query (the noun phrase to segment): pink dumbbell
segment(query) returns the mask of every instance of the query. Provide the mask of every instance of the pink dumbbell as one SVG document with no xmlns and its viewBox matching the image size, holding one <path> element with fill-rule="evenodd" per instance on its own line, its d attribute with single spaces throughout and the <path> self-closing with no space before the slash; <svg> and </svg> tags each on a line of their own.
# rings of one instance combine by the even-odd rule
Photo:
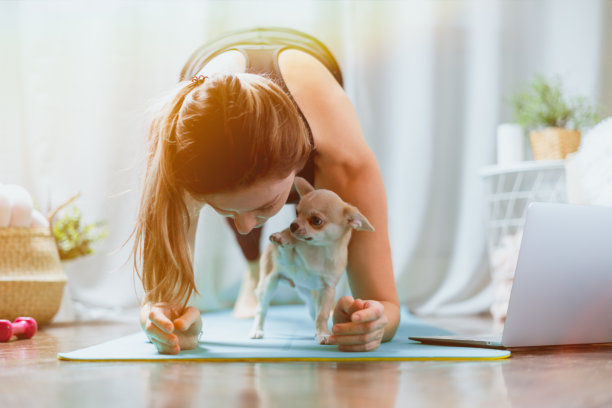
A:
<svg viewBox="0 0 612 408">
<path fill-rule="evenodd" d="M 37 330 L 37 324 L 36 320 L 30 317 L 19 317 L 12 323 L 8 320 L 0 320 L 0 342 L 4 342 L 10 340 L 14 334 L 20 339 L 28 339 L 34 336 Z"/>
</svg>

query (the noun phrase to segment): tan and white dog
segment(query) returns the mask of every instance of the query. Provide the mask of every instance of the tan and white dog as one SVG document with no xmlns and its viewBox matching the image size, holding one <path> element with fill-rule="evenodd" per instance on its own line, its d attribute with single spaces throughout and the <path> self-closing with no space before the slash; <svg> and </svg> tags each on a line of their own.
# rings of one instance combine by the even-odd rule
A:
<svg viewBox="0 0 612 408">
<path fill-rule="evenodd" d="M 259 283 L 255 291 L 258 302 L 255 313 L 255 317 L 250 337 L 258 339 L 263 337 L 264 320 L 271 300 L 279 282 L 284 280 L 297 290 L 299 296 L 306 302 L 311 316 L 315 322 L 315 340 L 321 344 L 327 344 L 330 334 L 328 322 L 333 306 L 336 286 L 347 265 L 348 246 L 353 230 L 374 231 L 373 227 L 357 208 L 345 202 L 335 193 L 329 190 L 313 188 L 305 179 L 296 177 L 295 186 L 301 199 L 296 208 L 297 216 L 288 229 L 270 236 L 270 242 L 265 248 L 261 258 Z"/>
</svg>

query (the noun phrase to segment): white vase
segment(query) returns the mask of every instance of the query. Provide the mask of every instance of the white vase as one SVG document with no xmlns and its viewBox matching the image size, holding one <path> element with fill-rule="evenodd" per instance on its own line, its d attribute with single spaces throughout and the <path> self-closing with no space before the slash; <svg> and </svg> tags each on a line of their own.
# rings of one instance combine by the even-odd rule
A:
<svg viewBox="0 0 612 408">
<path fill-rule="evenodd" d="M 513 163 L 524 161 L 524 139 L 525 139 L 522 127 L 518 124 L 514 123 L 504 123 L 497 126 L 497 161 L 498 165 L 505 165 Z"/>
</svg>

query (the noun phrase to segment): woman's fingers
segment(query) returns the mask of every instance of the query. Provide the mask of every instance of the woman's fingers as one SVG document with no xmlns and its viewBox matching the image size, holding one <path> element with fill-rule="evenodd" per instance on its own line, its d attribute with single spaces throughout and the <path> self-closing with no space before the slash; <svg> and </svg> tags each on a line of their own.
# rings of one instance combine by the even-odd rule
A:
<svg viewBox="0 0 612 408">
<path fill-rule="evenodd" d="M 166 354 L 177 354 L 182 350 L 191 349 L 196 348 L 199 342 L 198 339 L 202 324 L 200 314 L 197 308 L 193 307 L 189 307 L 183 310 L 176 306 L 166 303 L 157 303 L 150 306 L 144 326 L 144 330 L 151 341 L 157 349 L 159 353 Z"/>
<path fill-rule="evenodd" d="M 167 333 L 172 333 L 174 329 L 174 325 L 170 319 L 167 315 L 167 310 L 165 308 L 153 305 L 150 310 L 148 318 L 151 322 L 161 330 Z"/>
<path fill-rule="evenodd" d="M 347 296 L 342 296 L 338 301 L 336 305 L 336 310 L 345 314 L 347 314 L 350 309 L 350 308 L 354 301 L 354 298 L 351 296 L 345 295 Z"/>
<path fill-rule="evenodd" d="M 178 354 L 180 351 L 180 346 L 177 344 L 173 346 L 158 342 L 157 341 L 152 339 L 152 342 L 155 346 L 160 354 Z"/>
<path fill-rule="evenodd" d="M 359 299 L 355 299 L 351 305 L 350 306 L 347 312 L 349 316 L 351 316 L 356 312 L 363 309 L 364 307 L 365 302 L 363 300 Z"/>
<path fill-rule="evenodd" d="M 164 304 L 155 304 L 157 305 L 152 305 L 148 315 L 148 318 L 144 328 L 147 335 L 151 341 L 155 346 L 159 353 L 164 354 L 178 354 L 180 350 L 179 340 L 176 334 L 174 334 L 174 325 L 171 320 L 169 315 L 172 313 L 172 310 Z"/>
<path fill-rule="evenodd" d="M 172 333 L 167 333 L 158 328 L 157 326 L 152 323 L 150 323 L 145 327 L 146 333 L 150 340 L 159 343 L 171 346 L 178 344 L 178 339 L 176 335 Z"/>
<path fill-rule="evenodd" d="M 174 326 L 176 330 L 175 332 L 178 336 L 179 345 L 181 350 L 195 349 L 199 343 L 199 337 L 202 326 L 202 321 L 200 313 L 198 309 L 194 307 L 188 307 L 183 312 L 181 316 L 174 320 Z"/>
<path fill-rule="evenodd" d="M 351 321 L 351 315 L 360 310 L 364 307 L 364 302 L 360 299 L 355 299 L 352 297 L 347 295 L 340 298 L 337 303 L 336 307 L 334 311 L 334 316 L 333 321 L 338 323 Z"/>
<path fill-rule="evenodd" d="M 356 298 L 346 310 L 352 312 L 349 320 L 341 321 L 333 325 L 332 330 L 333 334 L 330 338 L 330 344 L 337 344 L 340 351 L 368 351 L 376 349 L 382 341 L 385 327 L 388 321 L 384 313 L 384 307 L 380 302 L 374 301 L 363 301 Z"/>
<path fill-rule="evenodd" d="M 178 337 L 172 333 L 167 333 L 163 331 L 158 327 L 150 321 L 146 325 L 145 330 L 148 337 L 155 346 L 159 353 L 166 354 L 177 354 L 180 350 Z"/>
<path fill-rule="evenodd" d="M 362 309 L 358 309 L 353 313 L 351 315 L 351 321 L 356 322 L 364 322 L 373 321 L 379 319 L 384 313 L 384 306 L 378 302 L 374 301 L 367 301 L 362 303 Z"/>
<path fill-rule="evenodd" d="M 334 336 L 341 336 L 352 335 L 365 334 L 373 332 L 384 328 L 386 324 L 386 319 L 378 319 L 373 321 L 360 323 L 351 322 L 345 323 L 336 324 L 332 327 L 332 331 Z"/>
<path fill-rule="evenodd" d="M 374 331 L 370 331 L 358 334 L 340 335 L 332 335 L 330 339 L 332 344 L 343 345 L 347 345 L 366 344 L 373 341 L 381 341 L 383 336 L 384 330 L 380 329 Z"/>
<path fill-rule="evenodd" d="M 338 345 L 338 350 L 346 352 L 366 352 L 376 350 L 380 346 L 381 342 L 379 341 L 373 341 L 366 344 L 344 345 Z"/>
<path fill-rule="evenodd" d="M 364 301 L 360 299 L 354 299 L 349 305 L 345 304 L 338 306 L 344 310 L 341 316 L 334 314 L 334 324 L 333 328 L 335 332 L 336 326 L 345 325 L 348 323 L 363 323 L 377 320 L 384 316 L 384 306 L 380 303 L 376 301 Z"/>
<path fill-rule="evenodd" d="M 194 331 L 197 329 L 198 334 L 200 329 L 196 327 L 193 324 L 201 321 L 201 317 L 200 313 L 198 309 L 192 306 L 185 309 L 184 313 L 178 318 L 174 320 L 173 324 L 176 329 L 180 331 Z M 193 329 L 195 330 L 188 330 Z"/>
</svg>

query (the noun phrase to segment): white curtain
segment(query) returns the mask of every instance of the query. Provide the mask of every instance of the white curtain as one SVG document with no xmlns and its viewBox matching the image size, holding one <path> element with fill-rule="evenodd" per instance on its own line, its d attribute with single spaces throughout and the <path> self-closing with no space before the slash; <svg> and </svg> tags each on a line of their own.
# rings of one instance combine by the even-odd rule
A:
<svg viewBox="0 0 612 408">
<path fill-rule="evenodd" d="M 141 290 L 128 259 L 129 246 L 121 247 L 134 224 L 144 160 L 144 141 L 150 115 L 147 109 L 171 89 L 184 62 L 198 46 L 226 31 L 254 26 L 284 26 L 302 30 L 323 40 L 337 57 L 344 74 L 346 91 L 355 105 L 366 139 L 380 161 L 388 196 L 391 241 L 397 287 L 401 301 L 420 314 L 485 312 L 491 301 L 485 249 L 485 209 L 479 169 L 494 162 L 496 124 L 512 120 L 508 100 L 513 91 L 537 72 L 560 75 L 568 91 L 612 107 L 612 28 L 612 2 L 604 0 L 535 0 L 431 1 L 409 1 L 0 1 L 0 182 L 24 184 L 42 209 L 49 210 L 78 190 L 83 195 L 77 202 L 87 222 L 106 220 L 111 233 L 94 255 L 65 264 L 77 319 L 136 317 L 134 312 Z M 198 234 L 196 264 L 201 297 L 195 301 L 202 309 L 229 307 L 237 292 L 245 264 L 224 221 L 205 210 Z M 265 234 L 285 226 L 291 211 L 284 211 L 266 227 Z M 291 293 L 283 292 L 279 299 L 291 300 Z"/>
</svg>

